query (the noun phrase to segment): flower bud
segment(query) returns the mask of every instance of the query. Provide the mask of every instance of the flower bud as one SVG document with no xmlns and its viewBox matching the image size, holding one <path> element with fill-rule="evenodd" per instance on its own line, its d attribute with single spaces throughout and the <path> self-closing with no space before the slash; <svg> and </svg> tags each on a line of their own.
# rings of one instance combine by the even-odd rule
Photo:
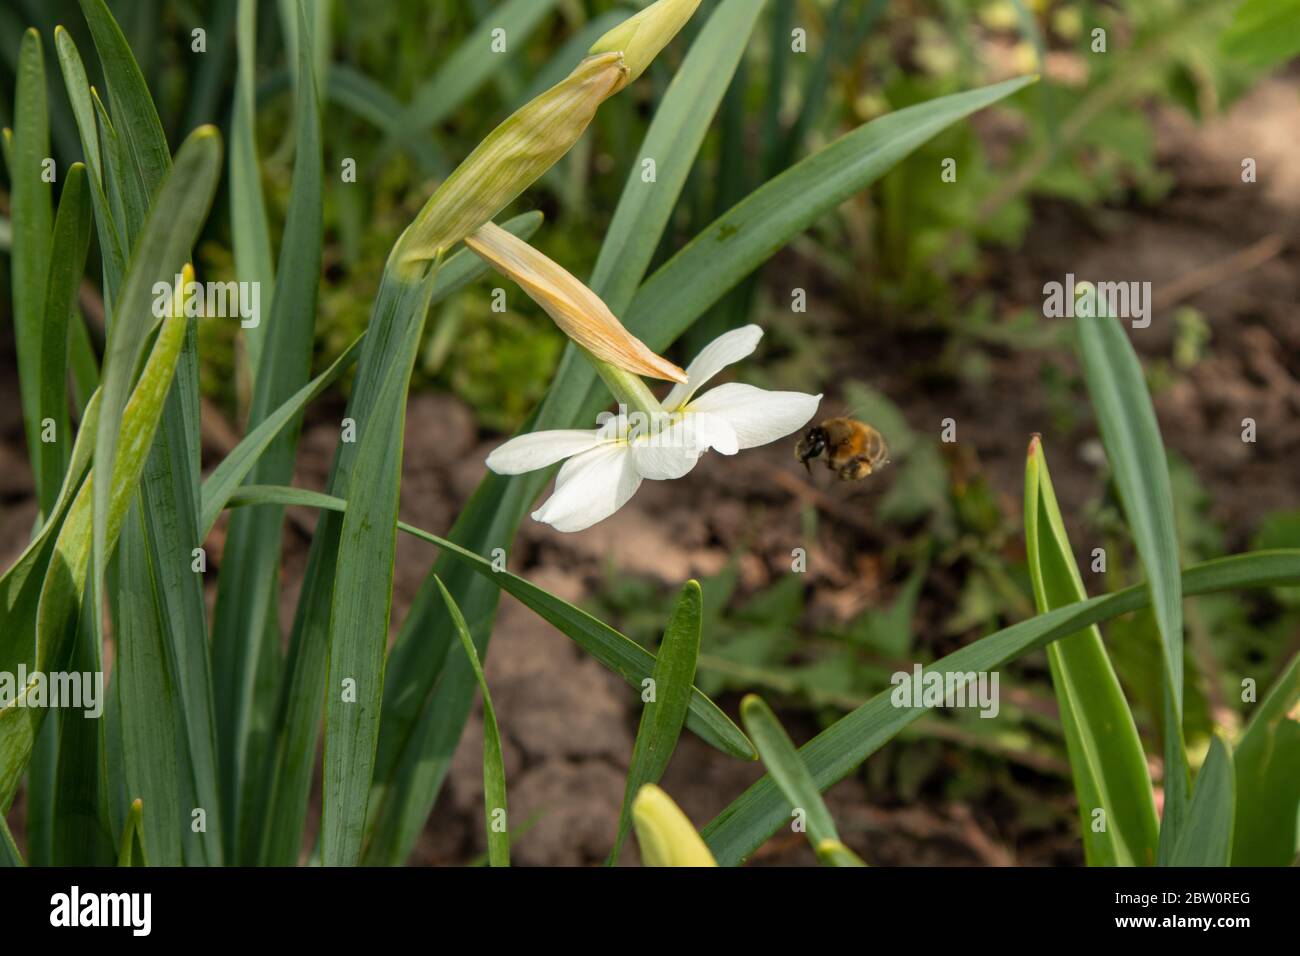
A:
<svg viewBox="0 0 1300 956">
<path fill-rule="evenodd" d="M 526 104 L 488 135 L 434 193 L 394 247 L 393 255 L 399 265 L 408 266 L 434 259 L 494 217 L 570 150 L 587 128 L 600 104 L 628 83 L 628 72 L 619 53 L 584 58 L 566 79 Z"/>
<path fill-rule="evenodd" d="M 660 0 L 606 33 L 590 50 L 592 55 L 613 52 L 622 53 L 629 75 L 627 83 L 636 80 L 682 28 L 698 7 L 701 0 Z"/>
<path fill-rule="evenodd" d="M 632 804 L 632 814 L 644 864 L 653 867 L 716 867 L 717 863 L 706 845 L 690 821 L 671 798 L 655 784 L 646 784 L 641 788 Z"/>
<path fill-rule="evenodd" d="M 465 239 L 467 246 L 503 274 L 519 284 L 552 318 L 564 333 L 597 359 L 637 375 L 677 382 L 686 382 L 684 370 L 655 353 L 626 329 L 597 295 L 569 272 L 523 240 L 490 222 Z"/>
</svg>

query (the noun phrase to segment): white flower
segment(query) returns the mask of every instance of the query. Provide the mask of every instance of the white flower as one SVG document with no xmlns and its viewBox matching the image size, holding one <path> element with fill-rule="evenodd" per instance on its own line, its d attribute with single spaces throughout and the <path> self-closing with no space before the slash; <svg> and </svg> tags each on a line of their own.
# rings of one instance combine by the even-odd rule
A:
<svg viewBox="0 0 1300 956">
<path fill-rule="evenodd" d="M 557 476 L 555 491 L 531 517 L 565 532 L 581 531 L 609 517 L 630 499 L 644 479 L 668 480 L 685 476 L 709 448 L 728 455 L 777 440 L 800 429 L 814 416 L 822 395 L 769 391 L 738 383 L 724 384 L 697 396 L 698 390 L 721 370 L 753 353 L 763 332 L 754 324 L 725 334 L 708 345 L 687 368 L 687 383 L 675 385 L 663 402 L 665 417 L 651 423 L 639 414 L 612 416 L 595 430 L 559 430 L 530 433 L 511 440 L 487 456 L 487 467 L 499 474 L 515 475 L 544 468 L 566 459 Z"/>
</svg>

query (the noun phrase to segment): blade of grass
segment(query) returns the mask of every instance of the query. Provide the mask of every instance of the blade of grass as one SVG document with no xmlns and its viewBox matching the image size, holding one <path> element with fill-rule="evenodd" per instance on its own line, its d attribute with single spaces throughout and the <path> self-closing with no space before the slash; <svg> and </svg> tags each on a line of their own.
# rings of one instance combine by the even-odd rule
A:
<svg viewBox="0 0 1300 956">
<path fill-rule="evenodd" d="M 1062 721 L 1079 807 L 1080 829 L 1089 866 L 1154 865 L 1159 831 L 1154 798 L 1145 758 L 1134 720 L 1096 626 L 1047 646 L 1047 655 Z M 1031 443 L 1026 464 L 1025 519 L 1026 550 L 1037 609 L 1040 613 L 1084 600 L 1087 595 L 1072 552 L 1041 444 L 1037 436 Z M 1095 825 L 1098 809 L 1104 814 L 1100 831 Z"/>
<path fill-rule="evenodd" d="M 642 691 L 643 707 L 631 758 L 615 844 L 606 865 L 616 865 L 630 825 L 631 805 L 644 784 L 657 784 L 666 770 L 687 716 L 694 689 L 694 679 L 701 639 L 702 617 L 702 592 L 698 581 L 691 580 L 684 585 L 673 608 L 656 657 L 650 681 L 651 697 L 646 701 L 644 683 Z"/>
<path fill-rule="evenodd" d="M 1110 618 L 1149 606 L 1151 594 L 1143 584 L 1059 608 L 996 632 L 936 661 L 925 670 L 945 675 L 994 670 L 1028 652 Z M 929 709 L 925 707 L 900 708 L 893 705 L 891 688 L 880 693 L 805 744 L 799 752 L 821 792 L 848 775 L 868 757 Z M 722 811 L 704 830 L 705 839 L 722 865 L 737 865 L 789 820 L 791 806 L 769 775 L 758 782 Z M 1300 550 L 1250 552 L 1189 567 L 1183 571 L 1183 591 L 1189 594 L 1300 583 Z"/>
<path fill-rule="evenodd" d="M 936 100 L 889 115 L 848 134 L 759 189 L 709 227 L 643 284 L 623 316 L 627 327 L 654 349 L 662 351 L 737 282 L 809 225 L 882 175 L 919 145 L 948 126 L 1029 84 L 1030 77 Z M 398 635 L 389 672 L 393 677 L 383 705 L 385 725 L 377 767 L 376 798 L 391 802 L 378 817 L 367 862 L 396 864 L 406 857 L 435 800 L 468 712 L 473 676 L 446 652 L 445 623 L 426 586 L 422 589 Z M 448 537 L 474 553 L 509 548 L 521 518 L 550 478 L 550 470 L 510 479 L 489 474 L 461 514 Z M 563 361 L 555 383 L 525 430 L 580 427 L 608 403 L 592 367 L 575 359 Z M 476 586 L 445 559 L 435 566 L 465 613 L 481 653 L 485 650 L 498 595 L 487 583 Z M 693 164 L 694 156 L 684 150 L 670 152 L 659 165 L 661 182 L 670 163 Z M 694 104 L 671 96 L 688 85 L 675 86 L 659 109 L 690 109 Z M 645 269 L 645 264 L 628 260 L 624 267 Z"/>
<path fill-rule="evenodd" d="M 1184 867 L 1225 867 L 1229 865 L 1232 851 L 1235 808 L 1235 784 L 1232 754 L 1217 735 L 1212 738 L 1208 756 L 1198 775 L 1188 808 L 1186 820 L 1172 852 L 1169 865 Z"/>
<path fill-rule="evenodd" d="M 457 632 L 461 645 L 469 659 L 479 685 L 484 711 L 484 729 L 483 764 L 485 815 L 489 865 L 496 867 L 509 866 L 511 841 L 508 828 L 507 797 L 501 739 L 485 676 L 463 615 L 441 581 L 437 580 L 437 584 Z"/>
<path fill-rule="evenodd" d="M 1236 780 L 1236 809 L 1231 862 L 1232 866 L 1291 866 L 1300 850 L 1300 711 L 1300 654 L 1297 654 L 1257 709 L 1238 744 L 1233 758 Z"/>
<path fill-rule="evenodd" d="M 1076 318 L 1081 363 L 1103 442 L 1133 539 L 1147 574 L 1154 614 L 1160 631 L 1163 667 L 1164 781 L 1165 798 L 1157 861 L 1167 863 L 1186 815 L 1188 773 L 1182 726 L 1183 670 L 1183 630 L 1178 547 L 1168 466 L 1157 420 L 1138 357 L 1117 319 L 1103 315 Z"/>
</svg>

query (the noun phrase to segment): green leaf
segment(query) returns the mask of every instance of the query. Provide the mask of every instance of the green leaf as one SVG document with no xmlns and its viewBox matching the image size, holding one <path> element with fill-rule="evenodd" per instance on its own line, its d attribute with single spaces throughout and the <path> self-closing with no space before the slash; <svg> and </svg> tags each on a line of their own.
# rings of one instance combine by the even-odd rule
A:
<svg viewBox="0 0 1300 956">
<path fill-rule="evenodd" d="M 41 460 L 36 472 L 39 477 L 38 499 L 43 514 L 49 514 L 62 485 L 72 443 L 68 403 L 69 320 L 75 315 L 77 294 L 88 253 L 91 230 L 91 207 L 84 164 L 74 163 L 68 170 L 55 224 L 45 292 L 40 351 L 41 365 L 38 412 L 41 423 L 53 420 L 55 441 L 39 443 L 38 450 Z"/>
<path fill-rule="evenodd" d="M 90 174 L 91 199 L 93 203 L 95 223 L 105 275 L 105 301 L 109 309 L 126 270 L 125 253 L 119 229 L 120 225 L 115 219 L 104 187 L 105 159 L 101 149 L 111 148 L 111 144 L 101 144 L 96 103 L 92 95 L 84 65 L 76 46 L 67 30 L 58 26 L 55 31 L 55 44 L 66 89 L 80 137 L 83 155 Z"/>
<path fill-rule="evenodd" d="M 1096 626 L 1048 645 L 1047 653 L 1075 785 L 1086 859 L 1090 866 L 1154 865 L 1158 839 L 1158 824 L 1148 768 L 1133 717 Z M 1026 461 L 1025 522 L 1026 549 L 1037 609 L 1041 613 L 1086 599 L 1087 595 L 1073 555 L 1040 441 L 1034 438 Z M 1098 833 L 1093 814 L 1102 810 L 1105 826 Z"/>
<path fill-rule="evenodd" d="M 278 697 L 278 715 L 274 725 L 281 728 L 274 755 L 273 788 L 264 827 L 262 862 L 288 866 L 296 861 L 305 823 L 326 673 L 325 648 L 341 521 L 338 513 L 323 516 L 311 546 L 299 606 L 290 643 L 289 664 Z M 466 249 L 451 256 L 438 272 L 430 303 L 440 300 L 487 272 L 488 266 Z M 358 375 L 348 414 L 357 421 L 359 434 L 363 433 L 362 411 L 374 403 L 374 394 L 367 386 L 382 375 L 381 364 L 396 348 L 382 340 L 366 362 L 364 344 L 361 362 L 372 371 Z M 540 214 L 532 213 L 511 220 L 503 227 L 524 238 L 530 236 L 542 222 Z M 214 520 L 225 499 L 216 493 L 205 497 L 205 512 Z M 365 337 L 394 334 L 390 325 L 372 323 Z M 352 445 L 343 448 L 334 471 L 350 467 Z M 400 356 L 392 356 L 398 367 L 389 374 L 400 372 Z M 338 477 L 330 481 L 341 486 L 347 477 Z M 235 484 L 242 479 L 242 473 L 232 479 Z"/>
<path fill-rule="evenodd" d="M 231 241 L 236 276 L 239 281 L 259 283 L 265 301 L 274 301 L 275 270 L 257 152 L 256 125 L 256 40 L 257 0 L 239 0 L 236 25 L 237 70 L 231 117 L 229 153 L 229 178 Z M 245 331 L 249 368 L 255 380 L 261 364 L 261 354 L 267 329 L 265 325 Z"/>
<path fill-rule="evenodd" d="M 554 626 L 633 687 L 640 689 L 642 681 L 652 676 L 655 656 L 622 634 L 573 605 L 555 596 L 507 570 L 496 570 L 492 562 L 461 547 L 454 542 L 398 521 L 397 529 L 438 546 L 455 560 L 507 592 Z M 713 702 L 695 688 L 692 694 L 686 726 L 715 748 L 744 759 L 754 759 L 756 755 L 748 740 Z M 307 506 L 337 513 L 347 512 L 349 504 L 341 498 L 303 489 L 247 486 L 237 490 L 229 500 L 229 507 L 275 503 Z"/>
<path fill-rule="evenodd" d="M 590 284 L 616 314 L 622 314 L 635 295 L 672 214 L 710 124 L 727 89 L 758 18 L 765 6 L 765 0 L 725 0 L 707 21 L 675 75 L 672 87 L 654 116 L 603 241 Z M 655 188 L 647 189 L 642 179 L 641 157 L 655 157 L 657 162 Z M 662 161 L 675 154 L 690 157 L 685 161 Z"/>
<path fill-rule="evenodd" d="M 10 831 L 4 813 L 0 812 L 0 867 L 21 867 L 26 865 Z"/>
<path fill-rule="evenodd" d="M 1105 620 L 1146 607 L 1150 601 L 1149 591 L 1142 584 L 1111 594 L 1062 607 L 1004 629 L 968 645 L 928 666 L 926 671 L 945 675 L 994 670 L 1029 652 Z M 894 706 L 891 689 L 880 693 L 805 744 L 799 752 L 821 792 L 850 774 L 868 757 L 928 710 L 925 706 L 906 708 Z M 792 806 L 769 775 L 755 784 L 719 814 L 702 832 L 721 865 L 737 865 L 788 821 Z M 1183 572 L 1183 591 L 1190 595 L 1248 587 L 1270 587 L 1300 583 L 1300 549 L 1239 554 L 1190 567 Z"/>
<path fill-rule="evenodd" d="M 814 850 L 827 866 L 863 866 L 862 861 L 843 845 L 831 816 L 812 777 L 795 747 L 771 709 L 760 697 L 750 694 L 741 701 L 741 716 L 745 729 L 758 750 L 760 757 L 783 794 L 794 810 L 805 818 L 807 837 Z"/>
<path fill-rule="evenodd" d="M 506 62 L 506 57 L 493 48 L 495 31 L 503 29 L 507 54 L 514 54 L 524 45 L 532 32 L 551 11 L 557 0 L 508 0 L 487 17 L 475 31 L 448 57 L 434 75 L 417 89 L 397 125 L 409 139 L 425 133 L 448 117 Z"/>
<path fill-rule="evenodd" d="M 178 866 L 183 864 L 182 834 L 189 831 L 188 807 L 193 805 L 185 796 L 177 753 L 182 744 L 179 731 L 186 717 L 172 673 L 168 644 L 158 612 L 154 592 L 158 585 L 151 565 L 141 501 L 138 495 L 122 528 L 118 558 L 119 583 L 114 618 L 117 652 L 113 680 L 120 682 L 123 767 L 127 791 L 137 795 L 152 807 L 149 818 L 140 822 L 140 842 L 155 865 Z"/>
<path fill-rule="evenodd" d="M 58 528 L 57 538 L 52 533 L 39 538 L 0 582 L 0 662 L 25 662 L 29 673 L 43 673 L 62 660 L 70 628 L 75 622 L 87 577 L 92 550 L 93 473 L 80 486 Z M 120 452 L 115 466 L 105 525 L 105 545 L 111 547 L 116 541 L 141 478 L 184 341 L 185 321 L 172 318 L 165 320 L 137 385 L 119 418 Z M 18 706 L 16 701 L 0 710 L 0 807 L 8 806 L 28 759 L 45 709 Z M 89 451 L 79 451 L 80 440 L 73 453 L 74 469 L 69 472 L 70 479 L 84 467 Z M 88 415 L 83 431 L 92 426 L 100 413 L 97 400 L 94 415 Z M 62 497 L 55 514 L 63 512 Z M 64 490 L 75 487 L 70 480 Z"/>
<path fill-rule="evenodd" d="M 75 711 L 51 713 L 51 727 L 57 718 L 59 736 L 57 750 L 58 756 L 50 812 L 52 820 L 52 861 L 55 866 L 103 866 L 112 864 L 115 850 L 114 837 L 109 825 L 109 811 L 104 801 L 107 766 L 102 756 L 106 735 L 103 713 L 108 701 L 102 696 L 96 700 L 100 710 L 99 719 L 86 719 L 91 715 Z M 67 669 L 71 673 L 103 674 L 102 637 L 97 631 L 98 616 L 90 602 L 83 598 L 72 653 Z M 28 798 L 31 807 L 30 775 Z M 98 690 L 108 693 L 102 684 Z"/>
<path fill-rule="evenodd" d="M 451 617 L 461 643 L 474 671 L 483 698 L 484 722 L 483 766 L 485 813 L 489 865 L 494 866 L 509 866 L 511 838 L 506 823 L 508 819 L 504 761 L 499 730 L 486 679 L 464 617 L 441 581 L 436 580 L 438 587 Z M 496 827 L 499 814 L 502 826 Z"/>
<path fill-rule="evenodd" d="M 656 351 L 662 351 L 736 283 L 813 222 L 880 177 L 915 148 L 951 124 L 1029 84 L 1029 77 L 939 99 L 886 116 L 846 135 L 765 185 L 725 214 L 644 283 L 623 316 L 627 327 Z M 409 852 L 435 800 L 470 707 L 474 683 L 468 668 L 446 653 L 449 636 L 440 609 L 425 586 L 404 621 L 393 652 L 376 775 L 377 795 L 404 810 L 384 809 L 366 860 L 376 863 L 398 864 Z M 449 537 L 475 553 L 509 547 L 523 515 L 550 478 L 550 469 L 511 479 L 489 474 L 458 518 Z M 543 405 L 526 426 L 526 430 L 581 427 L 608 403 L 590 363 L 568 352 Z M 477 585 L 445 559 L 435 567 L 464 610 L 480 650 L 486 645 L 499 596 L 487 582 Z M 659 109 L 687 109 L 695 87 L 680 74 Z M 694 164 L 693 153 L 672 149 L 659 165 L 660 180 L 676 181 L 669 164 Z M 637 202 L 625 189 L 623 202 Z"/>
<path fill-rule="evenodd" d="M 407 390 L 439 262 L 415 279 L 403 278 L 393 259 L 385 270 L 361 356 L 356 385 L 348 406 L 348 417 L 354 421 L 355 441 L 341 444 L 331 474 L 329 490 L 350 502 L 338 532 L 334 580 L 329 606 L 321 837 L 321 857 L 325 865 L 356 865 L 362 849 L 368 799 L 377 743 L 394 569 L 395 545 Z M 304 591 L 304 600 L 317 597 Z"/>
<path fill-rule="evenodd" d="M 1076 324 L 1085 379 L 1111 469 L 1138 554 L 1147 573 L 1154 614 L 1160 631 L 1164 677 L 1163 694 L 1165 808 L 1159 841 L 1158 862 L 1165 863 L 1174 846 L 1186 812 L 1188 774 L 1182 727 L 1183 671 L 1183 627 L 1178 546 L 1168 465 L 1155 413 L 1136 352 L 1116 317 L 1077 317 Z"/>
<path fill-rule="evenodd" d="M 95 112 L 89 91 L 89 83 L 83 61 L 71 36 L 63 26 L 57 26 L 54 32 L 55 48 L 81 142 L 84 160 L 95 182 L 102 186 L 103 175 Z"/>
<path fill-rule="evenodd" d="M 186 139 L 151 208 L 142 234 L 134 249 L 109 331 L 103 374 L 102 408 L 96 440 L 95 469 L 100 476 L 114 474 L 119 425 L 132 377 L 149 331 L 155 322 L 153 286 L 160 281 L 171 287 L 185 264 L 210 207 L 220 173 L 222 153 L 219 134 L 213 127 L 202 127 Z M 93 560 L 96 580 L 101 579 L 107 555 L 107 521 L 110 487 L 102 481 L 96 485 L 94 497 L 95 522 Z M 100 0 L 82 0 L 89 4 Z"/>
<path fill-rule="evenodd" d="M 1231 861 L 1233 866 L 1291 866 L 1300 850 L 1300 654 L 1297 654 L 1257 709 L 1236 748 L 1233 760 L 1236 777 L 1236 816 Z"/>
<path fill-rule="evenodd" d="M 129 162 L 129 169 L 122 172 L 133 175 L 143 190 L 143 196 L 147 204 L 166 176 L 172 157 L 149 89 L 125 37 L 103 0 L 80 0 L 81 9 L 88 25 L 103 68 L 112 115 L 116 117 Z M 189 246 L 185 245 L 182 259 L 187 258 Z"/>
<path fill-rule="evenodd" d="M 652 697 L 643 708 L 631 757 L 615 845 L 608 860 L 608 865 L 616 865 L 629 828 L 632 801 L 645 784 L 657 784 L 666 770 L 675 748 L 693 696 L 695 671 L 701 642 L 703 602 L 699 581 L 691 580 L 684 585 L 673 608 L 656 657 L 651 678 Z"/>
<path fill-rule="evenodd" d="M 275 609 L 278 596 L 283 514 L 275 508 L 232 516 L 225 543 L 212 629 L 214 688 L 218 723 L 223 731 L 220 746 L 223 815 L 226 822 L 226 852 L 234 859 L 252 863 L 256 858 L 267 785 L 263 776 L 275 697 L 257 693 L 267 677 L 259 674 L 259 663 L 277 664 L 281 639 Z M 269 315 L 248 331 L 251 357 L 253 338 L 259 340 L 259 351 L 275 357 L 272 365 L 255 376 L 248 426 L 255 427 L 274 414 L 309 382 L 323 249 L 323 151 L 310 33 L 301 3 L 295 2 L 299 22 L 297 132 L 294 174 Z M 261 452 L 246 479 L 253 484 L 285 484 L 292 479 L 301 418 L 296 415 Z"/>
<path fill-rule="evenodd" d="M 148 866 L 144 843 L 143 801 L 137 797 L 131 804 L 120 842 L 117 861 L 118 867 Z"/>
<path fill-rule="evenodd" d="M 345 108 L 386 134 L 389 138 L 402 139 L 407 132 L 400 126 L 404 105 L 377 82 L 345 63 L 336 63 L 331 65 L 328 77 L 327 98 L 332 102 Z M 448 162 L 429 135 L 406 137 L 404 144 L 420 165 L 424 173 L 442 178 L 448 173 Z"/>
<path fill-rule="evenodd" d="M 1198 775 L 1187 813 L 1185 825 L 1180 831 L 1170 858 L 1170 865 L 1185 867 L 1229 866 L 1233 843 L 1234 797 L 1235 784 L 1232 755 L 1218 735 L 1212 738 L 1208 756 Z"/>
<path fill-rule="evenodd" d="M 299 420 L 303 409 L 322 393 L 355 363 L 364 336 L 362 332 L 333 363 L 254 427 L 211 472 L 202 484 L 201 532 L 204 539 L 208 536 L 230 497 L 257 463 L 263 453 L 286 427 Z"/>
<path fill-rule="evenodd" d="M 45 458 L 40 437 L 42 381 L 42 326 L 45 315 L 44 301 L 49 269 L 53 226 L 51 201 L 52 187 L 46 167 L 51 158 L 46 97 L 46 82 L 40 36 L 35 30 L 27 30 L 22 37 L 16 78 L 14 131 L 9 160 L 12 194 L 14 330 L 22 410 L 30 460 L 38 489 L 45 494 L 53 482 L 44 480 L 40 470 Z M 41 500 L 43 511 L 49 501 Z"/>
<path fill-rule="evenodd" d="M 758 696 L 750 694 L 741 701 L 741 716 L 746 732 L 754 743 L 766 768 L 792 806 L 806 814 L 808 838 L 814 847 L 828 840 L 839 841 L 838 832 L 812 777 L 800 758 L 797 750 L 769 706 Z"/>
<path fill-rule="evenodd" d="M 865 862 L 839 840 L 826 840 L 816 846 L 815 851 L 819 860 L 824 866 L 839 867 L 862 867 L 866 866 Z"/>
<path fill-rule="evenodd" d="M 1300 53 L 1300 0 L 1247 0 L 1237 8 L 1235 19 L 1223 37 L 1222 48 L 1226 55 L 1239 58 L 1254 66 L 1269 67 L 1281 64 Z"/>
</svg>

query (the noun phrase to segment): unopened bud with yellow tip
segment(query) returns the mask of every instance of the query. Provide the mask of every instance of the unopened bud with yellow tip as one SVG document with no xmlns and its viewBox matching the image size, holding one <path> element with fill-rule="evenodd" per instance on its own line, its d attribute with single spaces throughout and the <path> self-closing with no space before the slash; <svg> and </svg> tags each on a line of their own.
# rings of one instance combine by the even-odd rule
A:
<svg viewBox="0 0 1300 956">
<path fill-rule="evenodd" d="M 700 0 L 660 0 L 604 36 L 567 78 L 523 106 L 488 135 L 435 192 L 393 248 L 393 262 L 407 272 L 435 259 L 493 218 L 570 150 L 587 128 L 601 104 L 641 74 L 696 10 Z"/>
<path fill-rule="evenodd" d="M 687 376 L 682 369 L 655 353 L 625 328 L 596 294 L 565 269 L 526 242 L 492 223 L 488 223 L 466 238 L 467 246 L 501 273 L 519 284 L 551 317 L 567 336 L 597 359 L 637 375 L 683 383 Z"/>
<path fill-rule="evenodd" d="M 392 254 L 403 267 L 435 259 L 495 216 L 560 159 L 582 136 L 600 104 L 625 84 L 627 73 L 618 54 L 585 58 L 566 79 L 522 107 L 485 138 L 436 191 L 398 241 Z"/>
<path fill-rule="evenodd" d="M 690 821 L 671 798 L 659 786 L 648 784 L 641 788 L 632 804 L 632 814 L 644 865 L 654 867 L 717 867 L 716 860 Z"/>
<path fill-rule="evenodd" d="M 636 80 L 690 19 L 700 4 L 700 0 L 659 0 L 605 34 L 590 50 L 592 55 L 613 52 L 621 53 L 629 74 L 628 83 Z"/>
</svg>

